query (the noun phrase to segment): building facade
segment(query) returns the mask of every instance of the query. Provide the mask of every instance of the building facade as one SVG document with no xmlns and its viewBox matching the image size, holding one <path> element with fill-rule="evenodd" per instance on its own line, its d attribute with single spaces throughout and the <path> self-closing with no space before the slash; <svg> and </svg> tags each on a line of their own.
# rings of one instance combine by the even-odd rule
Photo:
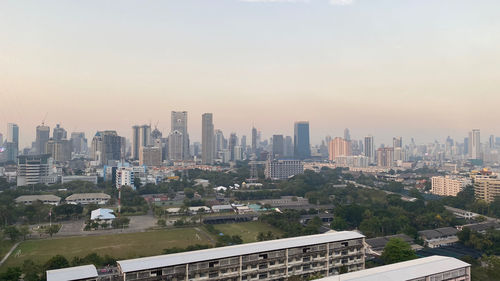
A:
<svg viewBox="0 0 500 281">
<path fill-rule="evenodd" d="M 379 148 L 377 151 L 377 166 L 381 167 L 385 167 L 389 168 L 394 166 L 394 148 L 390 147 L 387 147 L 383 148 Z"/>
<path fill-rule="evenodd" d="M 57 182 L 57 176 L 53 172 L 53 160 L 50 154 L 44 154 L 42 155 L 24 155 L 18 156 L 17 175 L 17 186 L 24 186 L 38 184 L 53 184 Z"/>
<path fill-rule="evenodd" d="M 431 178 L 432 187 L 431 188 L 431 193 L 442 196 L 455 196 L 470 182 L 464 178 L 456 177 L 445 176 L 447 177 L 440 176 L 436 176 Z"/>
<path fill-rule="evenodd" d="M 493 201 L 495 197 L 500 196 L 500 179 L 492 176 L 493 177 L 476 177 L 474 181 L 474 192 L 476 199 L 484 200 L 489 203 Z"/>
<path fill-rule="evenodd" d="M 118 161 L 122 159 L 123 153 L 123 148 L 124 142 L 122 137 L 118 136 L 117 131 L 98 131 L 92 141 L 91 156 L 93 160 L 98 162 L 102 165 L 107 165 L 108 161 Z"/>
<path fill-rule="evenodd" d="M 310 158 L 311 154 L 310 146 L 309 125 L 309 121 L 298 121 L 300 122 L 295 122 L 294 127 L 294 154 L 295 158 L 301 160 Z"/>
<path fill-rule="evenodd" d="M 374 137 L 372 136 L 366 136 L 364 139 L 364 155 L 369 158 L 370 163 L 375 163 L 375 154 Z"/>
<path fill-rule="evenodd" d="M 265 172 L 266 178 L 276 180 L 280 180 L 287 179 L 295 175 L 304 173 L 304 167 L 302 161 L 298 160 L 275 160 L 269 159 L 266 163 Z"/>
<path fill-rule="evenodd" d="M 337 137 L 330 141 L 329 146 L 329 160 L 331 161 L 335 161 L 336 157 L 341 156 L 351 156 L 352 152 L 351 141 L 338 137 Z"/>
<path fill-rule="evenodd" d="M 152 166 L 154 167 L 158 167 L 162 165 L 162 151 L 161 147 L 153 146 L 140 146 L 140 151 L 139 164 L 142 165 L 150 167 Z"/>
<path fill-rule="evenodd" d="M 188 119 L 187 111 L 172 111 L 171 114 L 171 132 L 177 131 L 181 133 L 183 137 L 182 150 L 182 160 L 189 160 L 190 158 L 190 148 L 189 150 L 190 144 L 188 130 L 187 125 Z"/>
<path fill-rule="evenodd" d="M 215 152 L 215 138 L 214 134 L 213 113 L 206 113 L 202 115 L 202 163 L 209 165 L 213 164 L 214 160 Z"/>
</svg>

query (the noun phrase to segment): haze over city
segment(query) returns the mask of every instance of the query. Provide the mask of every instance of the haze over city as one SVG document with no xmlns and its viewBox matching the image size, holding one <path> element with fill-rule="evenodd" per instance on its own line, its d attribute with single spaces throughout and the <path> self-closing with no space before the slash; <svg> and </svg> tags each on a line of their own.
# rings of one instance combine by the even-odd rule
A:
<svg viewBox="0 0 500 281">
<path fill-rule="evenodd" d="M 413 136 L 419 142 L 442 141 L 449 135 L 455 138 L 463 138 L 471 128 L 480 128 L 485 135 L 498 133 L 499 113 L 498 77 L 500 72 L 499 1 L 329 1 L 325 0 L 293 1 L 182 0 L 140 3 L 133 1 L 108 2 L 94 1 L 1 1 L 0 6 L 0 132 L 5 133 L 6 123 L 13 122 L 19 124 L 21 146 L 28 146 L 35 137 L 35 128 L 47 114 L 45 123 L 53 127 L 59 122 L 69 131 L 84 131 L 90 139 L 98 130 L 115 129 L 123 136 L 130 137 L 130 126 L 139 123 L 158 123 L 160 131 L 169 132 L 170 110 L 185 110 L 189 112 L 189 132 L 193 141 L 201 140 L 201 113 L 213 111 L 215 128 L 248 136 L 253 124 L 267 137 L 275 133 L 292 135 L 294 121 L 307 120 L 311 123 L 311 143 L 319 143 L 326 135 L 341 136 L 344 128 L 349 127 L 354 138 L 360 138 L 368 134 L 376 135 L 376 142 L 389 144 L 395 134 L 408 139 Z"/>
</svg>

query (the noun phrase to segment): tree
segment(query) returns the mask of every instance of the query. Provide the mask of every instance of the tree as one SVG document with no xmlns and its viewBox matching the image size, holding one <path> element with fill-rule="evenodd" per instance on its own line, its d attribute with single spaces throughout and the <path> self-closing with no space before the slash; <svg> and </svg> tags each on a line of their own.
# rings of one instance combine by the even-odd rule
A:
<svg viewBox="0 0 500 281">
<path fill-rule="evenodd" d="M 0 274 L 0 280 L 11 281 L 18 281 L 22 273 L 21 269 L 18 267 L 8 267 L 6 271 Z"/>
<path fill-rule="evenodd" d="M 416 253 L 412 250 L 410 245 L 403 240 L 399 238 L 391 238 L 384 248 L 383 252 L 381 257 L 385 264 L 390 264 L 409 260 L 417 258 Z"/>
<path fill-rule="evenodd" d="M 13 241 L 17 240 L 21 235 L 21 232 L 14 226 L 6 226 L 4 230 L 4 234 L 6 235 Z"/>
<path fill-rule="evenodd" d="M 339 217 L 335 216 L 330 226 L 333 229 L 339 231 L 346 230 L 348 227 L 347 222 L 341 217 Z"/>
<path fill-rule="evenodd" d="M 157 225 L 163 227 L 167 226 L 166 225 L 166 221 L 164 219 L 160 219 L 157 221 Z"/>
<path fill-rule="evenodd" d="M 184 191 L 185 196 L 190 199 L 192 199 L 193 198 L 195 193 L 193 189 L 191 188 L 185 188 Z"/>
<path fill-rule="evenodd" d="M 26 240 L 26 237 L 31 234 L 31 232 L 29 226 L 20 226 L 19 229 L 20 235 L 24 236 L 23 237 L 23 240 Z"/>
<path fill-rule="evenodd" d="M 60 229 L 60 225 L 54 224 L 47 227 L 46 232 L 46 233 L 50 235 L 51 238 L 54 234 L 58 233 Z"/>
<path fill-rule="evenodd" d="M 44 269 L 47 270 L 59 269 L 69 267 L 70 265 L 68 261 L 64 256 L 60 255 L 56 255 L 47 261 L 44 266 Z"/>
</svg>

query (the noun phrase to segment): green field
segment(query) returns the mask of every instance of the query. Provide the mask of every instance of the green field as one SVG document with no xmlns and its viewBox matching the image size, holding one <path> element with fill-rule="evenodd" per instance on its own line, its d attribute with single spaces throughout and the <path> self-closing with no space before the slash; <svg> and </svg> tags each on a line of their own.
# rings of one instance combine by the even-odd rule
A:
<svg viewBox="0 0 500 281">
<path fill-rule="evenodd" d="M 180 228 L 176 229 L 155 231 L 136 233 L 78 237 L 63 238 L 42 240 L 29 240 L 20 244 L 1 268 L 2 271 L 11 266 L 21 266 L 24 260 L 30 259 L 38 263 L 43 263 L 55 255 L 59 254 L 64 256 L 69 260 L 76 256 L 83 257 L 88 254 L 94 252 L 103 256 L 107 254 L 118 259 L 124 259 L 162 254 L 162 250 L 166 248 L 176 247 L 183 248 L 193 244 L 212 244 L 204 232 L 203 233 L 193 228 Z"/>
<path fill-rule="evenodd" d="M 15 243 L 9 240 L 3 240 L 2 236 L 1 238 L 0 236 L 0 260 L 3 259 L 4 255 L 8 252 Z"/>
<path fill-rule="evenodd" d="M 244 242 L 245 243 L 255 242 L 259 240 L 257 240 L 257 235 L 261 232 L 266 233 L 270 230 L 276 236 L 282 237 L 283 233 L 282 231 L 268 224 L 262 222 L 254 221 L 252 222 L 238 223 L 226 224 L 222 224 L 214 225 L 215 228 L 220 231 L 226 235 L 240 235 Z"/>
</svg>

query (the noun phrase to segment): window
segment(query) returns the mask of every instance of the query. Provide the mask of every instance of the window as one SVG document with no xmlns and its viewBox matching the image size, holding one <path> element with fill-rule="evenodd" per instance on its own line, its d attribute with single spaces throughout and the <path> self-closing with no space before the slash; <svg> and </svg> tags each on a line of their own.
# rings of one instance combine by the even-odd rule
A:
<svg viewBox="0 0 500 281">
<path fill-rule="evenodd" d="M 309 248 L 304 248 L 302 249 L 303 253 L 307 253 L 311 251 L 311 249 Z"/>
<path fill-rule="evenodd" d="M 219 262 L 220 261 L 212 261 L 214 262 L 209 262 L 209 267 L 213 268 L 214 267 L 218 266 Z"/>
<path fill-rule="evenodd" d="M 259 257 L 259 259 L 267 259 L 268 258 L 268 254 L 260 254 Z"/>
<path fill-rule="evenodd" d="M 344 247 L 348 247 L 348 242 L 343 242 L 340 244 Z"/>
<path fill-rule="evenodd" d="M 268 275 L 266 274 L 268 273 L 263 273 L 265 274 L 259 274 L 259 279 L 266 279 Z"/>
<path fill-rule="evenodd" d="M 210 273 L 209 274 L 209 278 L 214 278 L 219 276 L 219 273 L 217 272 L 212 272 Z"/>
</svg>

